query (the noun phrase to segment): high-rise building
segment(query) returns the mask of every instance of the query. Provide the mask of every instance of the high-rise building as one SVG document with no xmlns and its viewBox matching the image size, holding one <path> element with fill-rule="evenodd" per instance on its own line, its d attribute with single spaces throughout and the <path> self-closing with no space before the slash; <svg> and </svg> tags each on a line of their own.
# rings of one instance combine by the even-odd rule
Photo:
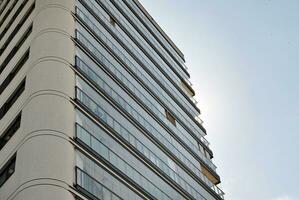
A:
<svg viewBox="0 0 299 200">
<path fill-rule="evenodd" d="M 2 0 L 0 6 L 0 200 L 73 200 L 77 199 L 124 200 L 150 199 L 163 200 L 222 200 L 225 194 L 219 189 L 220 178 L 212 161 L 213 154 L 205 137 L 206 132 L 199 117 L 200 111 L 194 99 L 194 92 L 189 81 L 189 74 L 185 65 L 184 56 L 181 52 L 137 0 Z"/>
</svg>

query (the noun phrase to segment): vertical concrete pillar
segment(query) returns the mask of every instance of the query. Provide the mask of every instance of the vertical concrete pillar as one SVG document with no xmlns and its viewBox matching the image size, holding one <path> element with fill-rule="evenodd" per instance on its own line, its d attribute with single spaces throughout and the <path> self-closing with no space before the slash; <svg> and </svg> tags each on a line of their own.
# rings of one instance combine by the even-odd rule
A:
<svg viewBox="0 0 299 200">
<path fill-rule="evenodd" d="M 74 135 L 74 108 L 70 101 L 74 94 L 75 76 L 69 65 L 74 64 L 74 53 L 75 49 L 74 44 L 71 38 L 74 34 L 74 20 L 72 14 L 74 7 L 74 0 L 36 0 L 35 17 L 33 23 L 33 37 L 30 48 L 30 68 L 26 77 L 26 88 L 25 93 L 26 99 L 25 106 L 22 112 L 22 132 L 24 139 L 17 152 L 16 170 L 14 175 L 16 178 L 15 183 L 17 187 L 14 193 L 10 194 L 10 199 L 25 200 L 51 200 L 55 199 L 72 200 L 74 199 L 72 195 L 68 190 L 69 186 L 73 184 L 74 178 L 74 148 L 68 139 Z"/>
</svg>

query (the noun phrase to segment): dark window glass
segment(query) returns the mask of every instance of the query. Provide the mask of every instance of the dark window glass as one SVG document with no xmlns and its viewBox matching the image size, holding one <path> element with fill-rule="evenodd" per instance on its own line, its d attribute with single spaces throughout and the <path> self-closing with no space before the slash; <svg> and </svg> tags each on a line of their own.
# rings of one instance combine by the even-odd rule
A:
<svg viewBox="0 0 299 200">
<path fill-rule="evenodd" d="M 10 1 L 11 0 L 6 0 L 5 5 L 3 6 L 0 12 L 0 16 L 2 13 L 5 9 Z M 0 2 L 0 7 L 2 4 L 5 0 L 4 1 L 3 0 L 1 4 Z"/>
<path fill-rule="evenodd" d="M 8 98 L 8 99 L 0 109 L 0 120 L 2 119 L 12 106 L 23 92 L 25 89 L 25 80 L 23 80 L 19 85 L 12 95 Z"/>
<path fill-rule="evenodd" d="M 18 72 L 26 62 L 28 60 L 29 56 L 29 50 L 27 50 L 25 54 L 22 57 L 14 68 L 2 83 L 0 86 L 0 96 L 2 93 L 10 83 L 11 82 Z"/>
<path fill-rule="evenodd" d="M 7 18 L 8 16 L 11 12 L 15 6 L 18 1 L 16 0 L 15 0 L 9 9 L 4 16 L 0 22 L 0 28 L 4 22 Z M 1 12 L 4 11 L 5 8 L 10 1 L 8 0 L 7 0 L 6 4 Z"/>
<path fill-rule="evenodd" d="M 25 16 L 21 19 L 19 23 L 12 32 L 6 40 L 6 41 L 2 47 L 1 46 L 0 52 L 0 56 L 1 56 L 7 47 L 14 37 L 18 32 L 26 21 L 34 9 L 35 8 L 35 4 L 33 4 L 30 9 L 26 12 Z"/>
<path fill-rule="evenodd" d="M 19 128 L 20 127 L 21 119 L 21 112 L 13 121 L 9 126 L 4 132 L 0 138 L 0 151 L 10 139 L 15 133 Z"/>
<path fill-rule="evenodd" d="M 24 1 L 21 5 L 17 10 L 14 15 L 13 15 L 11 19 L 8 23 L 5 28 L 0 35 L 0 40 L 1 40 L 8 30 L 14 21 L 18 16 L 25 6 L 28 1 L 29 0 L 24 0 Z"/>
<path fill-rule="evenodd" d="M 8 180 L 15 171 L 15 165 L 16 159 L 16 155 L 14 155 L 13 158 L 10 159 L 4 166 L 0 171 L 0 189 L 4 183 Z"/>
<path fill-rule="evenodd" d="M 169 111 L 165 110 L 166 116 L 166 117 L 172 124 L 176 126 L 176 119 L 175 118 Z"/>
<path fill-rule="evenodd" d="M 16 45 L 11 51 L 0 66 L 0 74 L 2 73 L 5 68 L 11 60 L 15 55 L 24 42 L 28 37 L 32 31 L 32 24 L 29 28 L 24 34 L 21 39 L 20 39 Z"/>
<path fill-rule="evenodd" d="M 116 24 L 116 22 L 114 18 L 110 16 L 110 22 L 114 27 Z"/>
</svg>

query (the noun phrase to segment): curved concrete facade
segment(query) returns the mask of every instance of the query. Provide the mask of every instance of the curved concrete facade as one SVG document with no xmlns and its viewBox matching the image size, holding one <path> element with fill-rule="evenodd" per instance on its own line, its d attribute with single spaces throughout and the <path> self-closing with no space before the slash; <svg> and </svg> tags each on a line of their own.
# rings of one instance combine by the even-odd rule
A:
<svg viewBox="0 0 299 200">
<path fill-rule="evenodd" d="M 26 88 L 23 95 L 21 104 L 22 110 L 22 117 L 21 126 L 15 147 L 11 150 L 11 154 L 17 152 L 15 172 L 5 185 L 1 188 L 0 199 L 38 200 L 42 199 L 47 200 L 59 199 L 70 200 L 75 199 L 69 191 L 74 181 L 74 158 L 75 160 L 74 148 L 69 139 L 74 136 L 74 107 L 70 100 L 74 97 L 75 76 L 73 71 L 70 67 L 74 62 L 74 55 L 75 47 L 72 38 L 74 34 L 74 19 L 72 15 L 74 8 L 73 1 L 67 0 L 36 0 L 31 37 L 29 65 L 26 72 Z"/>
</svg>

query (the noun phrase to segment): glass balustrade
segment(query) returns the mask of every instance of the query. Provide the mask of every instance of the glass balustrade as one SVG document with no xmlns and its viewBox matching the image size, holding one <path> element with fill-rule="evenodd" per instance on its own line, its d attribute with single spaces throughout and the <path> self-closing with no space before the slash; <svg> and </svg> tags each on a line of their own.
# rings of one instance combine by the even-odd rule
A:
<svg viewBox="0 0 299 200">
<path fill-rule="evenodd" d="M 199 149 L 197 145 L 196 147 L 197 142 L 195 140 L 192 142 L 187 138 L 185 134 L 181 132 L 174 126 L 170 123 L 155 105 L 151 103 L 148 99 L 142 92 L 138 91 L 139 89 L 132 84 L 130 80 L 127 79 L 120 73 L 119 72 L 120 80 L 125 80 L 126 86 L 131 89 L 131 93 L 133 93 L 145 104 L 150 108 L 151 112 L 154 112 L 157 117 L 162 121 L 177 135 L 183 140 L 183 142 L 187 143 L 188 147 L 192 149 L 196 155 L 198 155 L 201 159 L 203 161 L 212 169 L 215 171 L 216 170 L 216 166 L 208 159 L 205 156 Z M 78 57 L 76 57 L 76 67 L 81 71 L 94 82 L 97 86 L 99 88 L 103 91 L 105 91 L 108 96 L 111 94 L 117 94 L 115 95 L 110 97 L 117 101 L 118 99 L 122 99 L 123 103 L 128 101 L 124 99 L 119 95 L 118 96 L 118 92 L 113 90 L 109 85 L 101 76 L 103 77 L 103 72 L 98 70 L 97 71 L 98 67 L 95 67 L 96 63 L 90 63 L 90 67 L 83 61 Z M 129 103 L 127 103 L 129 107 L 130 107 Z"/>
<path fill-rule="evenodd" d="M 102 39 L 104 39 L 107 43 L 108 46 L 110 43 L 111 48 L 115 49 L 118 52 L 122 55 L 123 55 L 124 59 L 125 60 L 127 61 L 129 66 L 133 67 L 133 63 L 131 63 L 129 59 L 126 59 L 120 50 L 119 52 L 117 48 L 113 44 L 101 31 L 92 21 L 90 21 L 88 17 L 78 9 L 77 8 L 77 12 L 79 16 L 82 15 L 82 17 L 86 22 L 86 23 L 90 25 L 92 30 L 94 30 L 99 36 L 102 35 Z M 208 146 L 209 144 L 207 140 L 199 133 L 198 128 L 195 128 L 187 119 L 183 118 L 184 123 L 189 125 L 189 127 L 200 139 L 204 144 Z M 175 113 L 180 116 L 182 116 L 181 113 L 182 112 L 176 111 Z M 160 94 L 163 91 L 157 89 L 156 91 L 159 91 Z M 150 81 L 146 81 L 151 85 L 153 85 Z M 171 101 L 168 99 L 166 100 L 170 103 Z M 137 66 L 136 68 L 135 66 L 135 70 L 138 70 Z M 145 79 L 141 79 L 144 80 L 148 80 L 143 76 Z M 140 72 L 139 74 L 141 74 Z M 154 85 L 153 87 L 155 87 Z"/>
<path fill-rule="evenodd" d="M 134 39 L 139 40 L 137 41 L 145 47 L 147 51 L 151 52 L 151 54 L 156 60 L 159 58 L 160 58 L 158 62 L 168 74 L 173 74 L 172 77 L 176 77 L 176 76 L 173 71 L 170 70 L 169 66 L 165 66 L 167 65 L 162 61 L 160 57 L 157 57 L 152 48 L 143 40 L 142 39 L 139 34 L 137 34 L 136 30 L 130 27 L 128 23 L 129 22 L 124 21 L 124 18 L 118 15 L 119 20 L 123 20 L 122 21 L 125 25 L 125 26 L 129 31 L 130 34 L 133 34 Z M 106 23 L 106 25 L 111 26 L 110 19 L 107 19 L 107 16 L 104 16 L 99 10 L 99 5 L 97 4 L 92 3 L 92 1 L 88 0 L 84 0 L 84 1 L 94 12 L 95 13 L 100 16 L 101 19 L 109 23 Z M 195 108 L 189 107 L 189 102 L 187 102 L 185 98 L 180 99 L 184 102 L 181 102 L 188 108 L 189 112 L 193 113 L 194 117 L 198 115 L 198 112 L 193 110 Z M 103 1 L 102 3 L 105 4 L 117 14 L 116 8 L 112 7 L 106 2 Z M 124 37 L 124 34 L 118 32 L 117 36 L 121 36 Z M 116 31 L 118 30 L 114 27 L 110 30 L 112 31 Z M 181 82 L 179 80 L 178 85 L 179 88 L 181 83 Z M 135 52 L 137 48 L 133 48 Z M 199 121 L 200 124 L 203 121 Z M 193 101 L 195 102 L 196 100 L 194 99 Z"/>
<path fill-rule="evenodd" d="M 77 86 L 76 91 L 76 96 L 78 100 L 99 118 L 103 122 L 115 130 L 114 126 L 119 128 L 120 126 L 122 131 L 127 129 L 121 125 L 121 124 L 114 120 L 115 119 L 106 112 L 92 99 L 79 88 Z M 170 143 L 166 144 L 167 143 L 167 139 L 163 138 L 165 137 L 158 132 L 152 131 L 150 132 L 154 133 L 160 142 L 165 143 L 167 148 L 168 149 L 176 152 L 175 155 L 182 159 L 184 163 L 185 164 L 199 177 L 212 189 L 216 192 L 218 192 L 217 194 L 221 196 L 223 196 L 223 192 L 218 191 L 222 191 L 215 185 L 206 177 L 203 175 L 201 171 L 199 171 L 197 167 L 196 167 L 183 155 L 172 145 Z M 150 127 L 150 124 L 148 124 L 144 127 Z M 127 135 L 128 133 L 129 135 L 129 131 L 125 131 Z"/>
</svg>

